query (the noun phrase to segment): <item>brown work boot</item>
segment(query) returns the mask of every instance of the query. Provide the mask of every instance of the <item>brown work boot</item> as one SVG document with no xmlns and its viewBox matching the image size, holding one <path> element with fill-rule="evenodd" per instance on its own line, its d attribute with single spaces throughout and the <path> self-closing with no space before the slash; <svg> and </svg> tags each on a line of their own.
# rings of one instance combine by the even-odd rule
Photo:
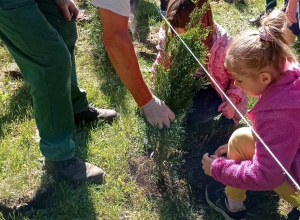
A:
<svg viewBox="0 0 300 220">
<path fill-rule="evenodd" d="M 44 168 L 49 172 L 59 175 L 59 176 L 68 180 L 78 182 L 82 182 L 89 181 L 96 184 L 102 184 L 103 182 L 104 177 L 105 173 L 103 170 L 96 166 L 86 162 L 81 161 L 74 157 L 73 158 L 63 161 L 50 161 L 46 159 L 45 158 L 44 164 Z"/>
<path fill-rule="evenodd" d="M 75 123 L 84 122 L 89 123 L 94 122 L 99 120 L 103 120 L 108 123 L 112 123 L 113 121 L 119 117 L 119 115 L 115 110 L 109 109 L 102 109 L 89 106 L 88 109 L 82 112 L 75 114 L 74 117 Z"/>
</svg>

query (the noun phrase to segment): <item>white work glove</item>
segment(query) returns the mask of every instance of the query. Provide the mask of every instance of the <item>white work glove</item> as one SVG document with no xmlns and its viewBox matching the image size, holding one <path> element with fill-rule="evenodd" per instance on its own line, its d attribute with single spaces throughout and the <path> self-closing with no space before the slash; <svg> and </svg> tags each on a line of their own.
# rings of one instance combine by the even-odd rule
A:
<svg viewBox="0 0 300 220">
<path fill-rule="evenodd" d="M 145 116 L 146 120 L 152 125 L 157 127 L 162 130 L 164 124 L 167 128 L 169 128 L 171 123 L 175 120 L 175 115 L 166 104 L 155 96 L 153 96 L 152 100 L 144 106 L 145 107 L 140 108 L 141 112 L 141 114 Z"/>
</svg>

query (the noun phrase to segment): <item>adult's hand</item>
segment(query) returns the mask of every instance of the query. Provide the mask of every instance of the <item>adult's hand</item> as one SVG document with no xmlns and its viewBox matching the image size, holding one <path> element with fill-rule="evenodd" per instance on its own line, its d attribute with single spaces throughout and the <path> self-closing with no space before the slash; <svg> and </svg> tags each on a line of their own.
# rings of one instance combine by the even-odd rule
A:
<svg viewBox="0 0 300 220">
<path fill-rule="evenodd" d="M 288 11 L 286 12 L 287 20 L 287 24 L 290 26 L 292 26 L 293 23 L 297 23 L 296 13 L 295 15 L 294 11 L 290 12 L 292 11 Z"/>
<path fill-rule="evenodd" d="M 56 3 L 60 9 L 62 11 L 63 15 L 67 21 L 73 20 L 76 21 L 79 13 L 79 10 L 75 4 L 72 0 L 55 0 Z"/>
<path fill-rule="evenodd" d="M 287 19 L 287 23 L 290 27 L 293 23 L 297 23 L 296 13 L 297 9 L 297 6 L 298 0 L 290 0 L 287 7 L 286 12 Z"/>
<path fill-rule="evenodd" d="M 167 128 L 169 128 L 171 123 L 175 120 L 175 115 L 166 104 L 155 96 L 153 96 L 152 100 L 143 107 L 141 109 L 142 114 L 144 115 L 146 119 L 151 125 L 156 126 L 160 129 L 162 129 L 164 124 Z"/>
</svg>

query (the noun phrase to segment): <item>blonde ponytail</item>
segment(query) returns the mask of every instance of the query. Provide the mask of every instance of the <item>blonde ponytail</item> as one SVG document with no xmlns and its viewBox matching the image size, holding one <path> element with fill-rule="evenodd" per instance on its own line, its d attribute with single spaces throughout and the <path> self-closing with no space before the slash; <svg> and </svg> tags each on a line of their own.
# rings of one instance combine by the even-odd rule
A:
<svg viewBox="0 0 300 220">
<path fill-rule="evenodd" d="M 261 20 L 262 25 L 258 31 L 252 31 L 246 33 L 234 40 L 228 50 L 225 65 L 232 73 L 238 73 L 243 75 L 252 73 L 256 71 L 269 65 L 271 65 L 281 73 L 283 73 L 286 62 L 295 62 L 297 59 L 294 53 L 288 44 L 284 37 L 284 31 L 286 27 L 286 16 L 281 10 L 274 10 Z"/>
</svg>

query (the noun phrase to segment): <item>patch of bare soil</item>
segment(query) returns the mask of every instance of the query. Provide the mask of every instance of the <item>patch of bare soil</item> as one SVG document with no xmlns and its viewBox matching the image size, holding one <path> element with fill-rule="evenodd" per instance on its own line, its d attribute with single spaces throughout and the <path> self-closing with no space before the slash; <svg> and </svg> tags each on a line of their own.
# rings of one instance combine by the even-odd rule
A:
<svg viewBox="0 0 300 220">
<path fill-rule="evenodd" d="M 131 38 L 133 39 L 133 42 L 136 53 L 137 53 L 142 57 L 146 59 L 150 59 L 154 62 L 157 55 L 157 51 L 156 47 L 159 42 L 159 37 L 158 28 L 152 27 L 150 28 L 150 32 L 146 38 L 147 39 L 143 39 L 139 38 L 138 33 L 132 30 L 132 27 L 130 27 Z"/>
<path fill-rule="evenodd" d="M 136 182 L 144 191 L 147 196 L 152 197 L 152 196 L 159 197 L 161 196 L 159 188 L 157 184 L 156 178 L 151 178 L 154 165 L 154 161 L 151 159 L 145 156 L 141 156 L 129 161 L 129 172 L 132 177 L 135 178 Z"/>
</svg>

